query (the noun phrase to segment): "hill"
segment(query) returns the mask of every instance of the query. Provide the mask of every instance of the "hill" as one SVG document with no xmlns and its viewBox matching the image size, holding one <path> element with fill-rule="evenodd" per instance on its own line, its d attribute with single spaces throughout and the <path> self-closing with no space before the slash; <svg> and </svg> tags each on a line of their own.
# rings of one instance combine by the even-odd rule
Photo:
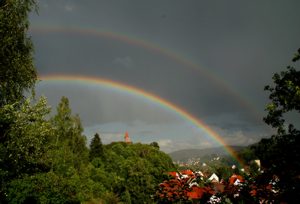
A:
<svg viewBox="0 0 300 204">
<path fill-rule="evenodd" d="M 217 156 L 224 157 L 229 156 L 229 153 L 224 149 L 225 148 L 221 146 L 219 147 L 210 148 L 200 149 L 185 149 L 176 151 L 169 153 L 169 154 L 173 161 L 177 162 L 178 161 L 183 162 L 187 162 L 189 159 L 194 158 L 206 159 L 211 157 L 213 156 Z M 247 147 L 243 146 L 228 146 L 232 149 L 237 152 L 238 152 Z"/>
</svg>

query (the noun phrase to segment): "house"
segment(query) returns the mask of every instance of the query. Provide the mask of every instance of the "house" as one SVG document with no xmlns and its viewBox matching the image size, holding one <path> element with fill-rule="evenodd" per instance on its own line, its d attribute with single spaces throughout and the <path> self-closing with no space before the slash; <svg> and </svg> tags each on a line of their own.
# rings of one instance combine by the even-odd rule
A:
<svg viewBox="0 0 300 204">
<path fill-rule="evenodd" d="M 215 182 L 219 182 L 219 178 L 214 172 L 210 177 L 209 179 L 208 177 L 208 180 L 214 183 Z"/>
<path fill-rule="evenodd" d="M 195 174 L 197 176 L 204 177 L 204 174 L 200 171 L 196 171 Z"/>
<path fill-rule="evenodd" d="M 172 172 L 168 172 L 168 175 L 172 176 L 173 178 L 178 179 L 179 177 L 179 176 L 178 172 L 174 171 Z"/>
<path fill-rule="evenodd" d="M 234 174 L 229 178 L 229 184 L 234 185 L 241 185 L 239 184 L 244 182 L 244 178 L 240 175 Z"/>
<path fill-rule="evenodd" d="M 195 173 L 191 170 L 183 170 L 180 172 L 182 175 L 193 176 L 194 174 Z"/>
</svg>

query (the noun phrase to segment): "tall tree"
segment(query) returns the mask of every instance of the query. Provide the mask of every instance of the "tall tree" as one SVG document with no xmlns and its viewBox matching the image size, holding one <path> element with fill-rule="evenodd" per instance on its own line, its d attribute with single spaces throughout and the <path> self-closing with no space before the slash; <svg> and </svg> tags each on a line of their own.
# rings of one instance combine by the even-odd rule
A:
<svg viewBox="0 0 300 204">
<path fill-rule="evenodd" d="M 61 99 L 61 100 L 57 107 L 57 113 L 52 120 L 56 128 L 58 133 L 57 136 L 57 142 L 60 140 L 64 140 L 71 137 L 71 130 L 73 121 L 72 120 L 71 110 L 69 106 L 69 102 L 68 98 L 63 96 Z"/>
<path fill-rule="evenodd" d="M 28 25 L 29 27 L 28 14 L 35 6 L 35 0 L 7 0 L 5 1 L 1 1 L 0 12 L 0 107 L 6 104 L 15 102 L 21 100 L 23 97 L 23 92 L 33 88 L 37 78 L 36 70 L 33 63 L 33 48 L 31 40 L 27 35 Z"/>
<path fill-rule="evenodd" d="M 57 157 L 56 161 L 58 167 L 62 167 L 62 169 L 66 168 L 70 165 L 75 167 L 77 170 L 83 163 L 88 162 L 88 151 L 86 145 L 86 137 L 82 134 L 83 128 L 80 119 L 78 115 L 72 115 L 71 109 L 69 105 L 69 101 L 67 97 L 62 97 L 60 102 L 57 107 L 57 113 L 51 120 L 53 125 L 55 129 L 55 136 L 54 147 L 58 150 L 59 154 L 53 154 Z"/>
<path fill-rule="evenodd" d="M 90 144 L 90 148 L 89 157 L 91 162 L 94 158 L 99 157 L 103 157 L 103 145 L 101 141 L 101 139 L 98 133 L 96 133 L 93 138 Z"/>
<path fill-rule="evenodd" d="M 272 101 L 267 105 L 266 109 L 268 113 L 264 120 L 268 124 L 277 129 L 277 134 L 272 136 L 270 139 L 264 139 L 252 148 L 262 161 L 262 165 L 266 168 L 266 172 L 270 174 L 274 174 L 280 177 L 279 187 L 280 186 L 282 198 L 289 203 L 293 203 L 300 189 L 300 180 L 299 176 L 300 162 L 300 155 L 299 151 L 300 147 L 300 130 L 296 129 L 293 123 L 287 124 L 286 113 L 293 112 L 299 116 L 300 110 L 300 71 L 297 71 L 293 66 L 288 66 L 286 71 L 282 71 L 281 73 L 275 73 L 273 77 L 274 86 L 266 86 L 265 89 L 270 92 L 269 99 Z M 300 59 L 300 48 L 293 59 L 294 62 Z"/>
</svg>

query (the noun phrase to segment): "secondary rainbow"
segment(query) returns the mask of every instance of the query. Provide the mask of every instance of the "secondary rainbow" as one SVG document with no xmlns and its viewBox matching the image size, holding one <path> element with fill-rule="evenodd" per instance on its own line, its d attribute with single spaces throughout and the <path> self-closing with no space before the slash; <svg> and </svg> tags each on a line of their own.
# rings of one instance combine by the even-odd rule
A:
<svg viewBox="0 0 300 204">
<path fill-rule="evenodd" d="M 241 165 L 243 165 L 243 163 L 232 148 L 227 145 L 223 138 L 206 124 L 202 121 L 183 109 L 183 108 L 179 107 L 172 103 L 158 96 L 141 89 L 122 83 L 106 79 L 95 77 L 76 75 L 48 75 L 44 76 L 40 76 L 39 79 L 41 80 L 59 82 L 57 81 L 66 82 L 71 82 L 92 84 L 106 87 L 136 95 L 140 96 L 173 112 L 179 115 L 186 120 L 190 122 L 202 130 L 218 143 L 223 146 L 226 151 Z"/>
<path fill-rule="evenodd" d="M 181 64 L 195 71 L 203 77 L 203 76 L 216 84 L 218 88 L 223 90 L 236 98 L 239 103 L 248 108 L 255 119 L 261 121 L 262 115 L 253 104 L 250 103 L 251 99 L 244 96 L 236 90 L 236 88 L 231 86 L 230 84 L 215 73 L 208 69 L 198 65 L 187 58 L 172 51 L 168 49 L 164 48 L 157 44 L 140 39 L 135 36 L 131 37 L 125 34 L 116 33 L 111 31 L 106 31 L 98 30 L 94 28 L 88 28 L 68 27 L 68 28 L 56 26 L 46 25 L 39 25 L 31 27 L 30 31 L 34 33 L 56 33 L 75 34 L 88 36 L 101 37 L 110 39 L 136 46 L 150 51 L 165 56 L 170 59 L 179 64 Z"/>
</svg>

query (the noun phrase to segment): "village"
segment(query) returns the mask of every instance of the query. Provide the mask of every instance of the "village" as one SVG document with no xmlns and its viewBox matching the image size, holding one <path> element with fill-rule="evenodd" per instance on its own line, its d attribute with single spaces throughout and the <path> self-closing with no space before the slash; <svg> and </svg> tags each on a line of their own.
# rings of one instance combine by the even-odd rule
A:
<svg viewBox="0 0 300 204">
<path fill-rule="evenodd" d="M 249 171 L 249 167 L 238 169 L 234 164 L 231 168 L 227 168 L 227 178 L 212 171 L 208 171 L 209 167 L 206 163 L 202 163 L 202 170 L 194 171 L 190 169 L 168 172 L 169 178 L 160 184 L 156 196 L 165 201 L 177 202 L 183 200 L 189 200 L 195 202 L 205 201 L 208 203 L 236 203 L 240 201 L 248 201 L 263 203 L 273 203 L 276 196 L 279 190 L 277 184 L 279 182 L 279 178 L 275 175 L 267 180 L 264 179 L 264 183 L 260 183 L 260 181 L 255 181 L 255 178 L 263 177 L 263 172 L 260 168 L 260 161 L 256 159 L 257 169 L 256 175 Z M 189 167 L 186 164 L 180 164 L 181 169 Z M 199 165 L 199 161 L 191 164 L 195 165 Z"/>
<path fill-rule="evenodd" d="M 269 178 L 264 178 L 264 182 L 262 183 L 255 181 L 255 179 L 264 177 L 264 172 L 261 166 L 261 162 L 259 159 L 253 160 L 246 165 L 234 164 L 230 166 L 224 162 L 224 158 L 215 154 L 210 160 L 206 160 L 201 162 L 201 158 L 194 157 L 187 160 L 187 162 L 177 161 L 173 163 L 178 170 L 167 172 L 166 171 L 167 179 L 160 183 L 155 195 L 154 198 L 155 199 L 162 203 L 168 202 L 177 203 L 175 202 L 186 201 L 197 202 L 204 201 L 208 203 L 233 203 L 244 200 L 263 203 L 265 202 L 272 203 L 279 191 L 278 187 L 279 177 L 275 175 Z M 124 142 L 129 145 L 133 144 L 126 130 L 124 137 Z"/>
</svg>

